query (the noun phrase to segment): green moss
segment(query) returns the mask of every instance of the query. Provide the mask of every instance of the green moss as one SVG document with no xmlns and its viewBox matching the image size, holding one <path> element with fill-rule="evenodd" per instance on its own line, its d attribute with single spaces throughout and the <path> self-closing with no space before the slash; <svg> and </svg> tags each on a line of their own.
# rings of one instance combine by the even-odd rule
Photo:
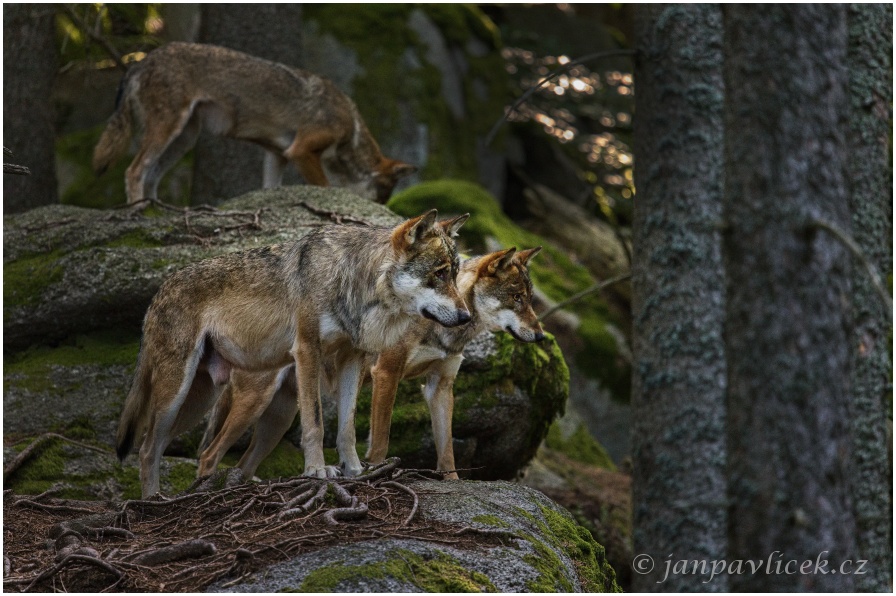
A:
<svg viewBox="0 0 896 596">
<path fill-rule="evenodd" d="M 497 29 L 481 10 L 471 5 L 367 5 L 313 4 L 303 8 L 303 20 L 315 23 L 322 33 L 331 35 L 355 52 L 363 72 L 351 82 L 352 96 L 375 138 L 382 140 L 401 128 L 403 113 L 410 111 L 415 122 L 426 124 L 428 141 L 427 162 L 420 172 L 424 179 L 452 176 L 474 180 L 478 178 L 477 137 L 484 136 L 493 122 L 500 117 L 511 93 L 499 48 Z M 442 95 L 442 76 L 438 68 L 427 61 L 428 47 L 407 24 L 414 10 L 422 10 L 441 31 L 450 47 L 463 53 L 468 66 L 463 86 L 465 117 L 462 123 L 455 117 Z M 473 35 L 483 42 L 488 50 L 480 56 L 468 55 L 468 42 Z M 408 52 L 413 52 L 415 66 L 409 66 Z"/>
<path fill-rule="evenodd" d="M 165 245 L 160 239 L 153 236 L 145 229 L 137 229 L 102 244 L 107 248 L 123 247 L 134 248 L 151 248 Z"/>
<path fill-rule="evenodd" d="M 471 521 L 499 528 L 507 528 L 511 526 L 499 517 L 492 515 L 483 514 L 483 515 L 474 516 Z"/>
<path fill-rule="evenodd" d="M 539 505 L 552 535 L 556 537 L 559 543 L 574 562 L 578 574 L 582 582 L 583 592 L 622 592 L 616 581 L 614 571 L 607 561 L 604 547 L 596 542 L 588 530 L 576 524 L 568 517 L 550 508 Z"/>
<path fill-rule="evenodd" d="M 584 266 L 576 264 L 562 251 L 552 246 L 542 238 L 517 226 L 502 211 L 497 201 L 482 186 L 461 180 L 441 180 L 419 184 L 393 196 L 387 206 L 400 215 L 411 217 L 435 207 L 445 214 L 470 212 L 471 216 L 460 232 L 459 243 L 474 253 L 484 253 L 489 244 L 487 239 L 492 238 L 504 247 L 515 246 L 520 249 L 543 246 L 543 251 L 530 263 L 530 272 L 534 284 L 552 300 L 560 301 L 594 284 L 595 280 Z M 606 329 L 608 324 L 614 322 L 609 309 L 598 294 L 592 294 L 567 307 L 581 319 L 578 333 L 583 341 L 583 346 L 575 361 L 586 374 L 601 381 L 617 399 L 626 401 L 630 394 L 630 367 L 619 355 L 616 337 Z"/>
<path fill-rule="evenodd" d="M 95 488 L 104 484 L 109 479 L 109 470 L 101 467 L 92 468 L 86 471 L 81 471 L 81 466 L 71 466 L 70 462 L 80 459 L 84 452 L 84 447 L 72 444 L 59 438 L 52 437 L 42 444 L 16 472 L 4 482 L 5 488 L 11 489 L 18 494 L 38 494 L 61 484 L 66 486 L 57 494 L 61 498 L 88 500 L 96 499 Z M 86 421 L 82 420 L 67 429 L 58 429 L 63 435 L 74 439 L 79 429 L 81 436 L 77 440 L 108 451 L 111 461 L 112 451 L 107 446 L 87 437 Z M 31 444 L 31 440 L 24 440 L 14 448 L 19 452 Z M 136 477 L 137 471 L 132 469 Z"/>
<path fill-rule="evenodd" d="M 514 508 L 515 512 L 529 520 L 552 547 L 564 552 L 572 560 L 584 592 L 622 592 L 615 579 L 615 572 L 607 561 L 604 547 L 596 542 L 589 531 L 576 523 L 570 518 L 555 510 L 538 503 L 544 521 L 537 516 L 519 507 Z M 573 591 L 573 587 L 562 571 L 564 567 L 559 557 L 552 549 L 533 536 L 524 533 L 521 537 L 529 541 L 537 553 L 523 559 L 540 573 L 540 577 L 528 583 L 529 591 L 538 592 Z"/>
<path fill-rule="evenodd" d="M 573 460 L 588 464 L 595 465 L 608 470 L 616 471 L 616 467 L 609 455 L 601 444 L 593 438 L 584 425 L 579 425 L 575 432 L 567 438 L 563 438 L 559 423 L 555 421 L 549 429 L 546 439 L 546 445 L 551 449 L 561 452 Z"/>
<path fill-rule="evenodd" d="M 373 579 L 393 578 L 427 592 L 498 592 L 486 575 L 466 569 L 454 558 L 439 552 L 429 559 L 404 549 L 398 549 L 394 552 L 395 557 L 382 562 L 362 565 L 349 565 L 337 563 L 311 572 L 302 583 L 297 591 L 304 592 L 335 592 L 341 582 L 361 577 Z"/>
<path fill-rule="evenodd" d="M 101 176 L 97 176 L 92 169 L 92 159 L 93 151 L 105 127 L 104 123 L 94 127 L 66 134 L 58 138 L 56 145 L 56 153 L 61 182 L 65 185 L 61 192 L 60 203 L 85 207 L 102 209 L 124 204 L 126 200 L 125 185 L 125 172 L 132 158 L 131 154 L 123 156 L 113 164 Z M 193 155 L 192 150 L 170 170 L 159 187 L 159 198 L 167 203 L 181 205 L 186 204 L 189 197 L 189 175 L 184 175 L 192 171 Z"/>
<path fill-rule="evenodd" d="M 22 258 L 5 264 L 3 269 L 4 299 L 4 308 L 28 306 L 38 303 L 45 289 L 49 286 L 60 281 L 63 277 L 64 269 L 59 263 L 62 253 L 57 250 L 49 253 Z"/>
<path fill-rule="evenodd" d="M 33 391 L 48 391 L 55 389 L 51 374 L 56 366 L 69 367 L 91 365 L 122 365 L 135 366 L 140 344 L 132 329 L 127 331 L 100 330 L 89 334 L 80 335 L 70 338 L 57 347 L 37 346 L 5 358 L 5 376 L 8 383 Z M 55 388 L 62 392 L 67 388 Z"/>
<path fill-rule="evenodd" d="M 167 482 L 171 487 L 171 493 L 174 494 L 182 492 L 189 488 L 196 479 L 197 465 L 193 463 L 184 462 L 180 462 L 172 466 L 167 477 Z"/>
<path fill-rule="evenodd" d="M 256 475 L 263 479 L 270 479 L 300 476 L 304 470 L 304 459 L 302 451 L 294 445 L 288 441 L 284 440 L 279 442 L 272 452 L 259 466 Z"/>
</svg>

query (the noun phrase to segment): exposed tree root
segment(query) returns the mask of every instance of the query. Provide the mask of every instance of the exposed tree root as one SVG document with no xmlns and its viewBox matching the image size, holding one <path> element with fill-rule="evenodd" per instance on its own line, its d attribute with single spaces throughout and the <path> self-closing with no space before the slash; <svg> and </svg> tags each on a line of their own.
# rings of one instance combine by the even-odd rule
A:
<svg viewBox="0 0 896 596">
<path fill-rule="evenodd" d="M 5 491 L 4 587 L 8 590 L 41 591 L 200 591 L 216 582 L 231 586 L 258 570 L 295 555 L 337 544 L 385 537 L 404 538 L 467 546 L 502 544 L 511 533 L 480 530 L 429 521 L 418 516 L 419 500 L 416 490 L 406 482 L 433 475 L 432 471 L 398 470 L 398 459 L 392 459 L 353 479 L 302 479 L 227 486 L 229 470 L 221 471 L 195 484 L 207 492 L 129 501 L 119 504 L 68 501 L 50 497 L 48 493 L 23 499 Z"/>
</svg>

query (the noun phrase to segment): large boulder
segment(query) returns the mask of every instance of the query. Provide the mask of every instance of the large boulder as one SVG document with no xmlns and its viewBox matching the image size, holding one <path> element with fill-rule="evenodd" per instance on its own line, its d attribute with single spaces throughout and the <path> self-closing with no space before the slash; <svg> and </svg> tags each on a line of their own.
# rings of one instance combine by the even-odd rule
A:
<svg viewBox="0 0 896 596">
<path fill-rule="evenodd" d="M 53 585 L 65 585 L 70 591 L 93 592 L 114 588 L 125 591 L 300 592 L 620 592 L 603 547 L 564 510 L 538 491 L 508 482 L 438 481 L 420 478 L 418 473 L 394 469 L 394 462 L 370 473 L 366 479 L 335 481 L 304 479 L 247 484 L 231 470 L 219 472 L 171 500 L 159 499 L 120 502 L 75 501 L 45 494 L 30 498 L 4 493 L 6 584 L 28 585 L 39 591 Z"/>
<path fill-rule="evenodd" d="M 330 547 L 278 564 L 233 586 L 221 581 L 207 589 L 213 592 L 419 592 L 621 592 L 602 546 L 595 542 L 587 530 L 577 525 L 568 512 L 555 504 L 538 491 L 507 482 L 414 482 L 410 487 L 420 495 L 420 513 L 426 520 L 455 526 L 507 531 L 506 544 L 473 550 L 409 538 L 392 538 Z"/>
<path fill-rule="evenodd" d="M 154 205 L 149 211 L 98 211 L 66 206 L 45 207 L 5 219 L 4 249 L 4 435 L 20 439 L 52 431 L 77 434 L 104 446 L 112 445 L 122 404 L 130 385 L 140 341 L 140 322 L 152 297 L 165 277 L 188 263 L 220 253 L 296 239 L 309 230 L 333 220 L 391 226 L 402 220 L 389 210 L 341 190 L 299 186 L 251 193 L 211 210 L 178 211 Z M 535 453 L 553 418 L 563 410 L 568 392 L 568 369 L 552 338 L 538 345 L 518 343 L 506 334 L 485 333 L 469 346 L 455 388 L 456 404 L 454 421 L 458 467 L 471 468 L 470 476 L 481 479 L 513 478 Z M 434 467 L 435 455 L 428 411 L 419 389 L 419 379 L 402 382 L 397 398 L 389 454 L 401 456 L 410 466 Z M 134 495 L 133 470 L 127 467 L 111 480 L 99 473 L 64 474 L 70 490 L 81 496 Z M 303 470 L 297 423 L 281 445 L 259 470 L 261 477 L 289 476 Z M 38 458 L 9 480 L 18 491 L 27 476 L 30 487 L 42 490 L 62 480 L 58 469 L 70 466 L 62 445 L 48 468 Z M 201 432 L 198 428 L 172 445 L 168 455 L 192 458 Z M 367 437 L 371 394 L 368 387 L 359 399 L 357 436 Z M 335 408 L 325 399 L 327 445 L 332 448 L 336 431 Z M 192 472 L 174 476 L 169 488 L 180 488 Z M 180 471 L 193 465 L 192 459 L 169 464 Z M 245 440 L 224 463 L 233 464 Z M 336 458 L 335 450 L 327 449 L 327 458 Z M 74 466 L 94 470 L 96 464 Z"/>
</svg>

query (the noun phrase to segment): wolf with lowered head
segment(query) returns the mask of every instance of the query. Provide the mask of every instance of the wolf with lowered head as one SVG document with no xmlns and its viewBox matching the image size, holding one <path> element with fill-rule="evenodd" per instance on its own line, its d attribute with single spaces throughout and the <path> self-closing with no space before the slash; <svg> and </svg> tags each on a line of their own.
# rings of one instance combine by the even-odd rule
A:
<svg viewBox="0 0 896 596">
<path fill-rule="evenodd" d="M 458 257 L 453 237 L 468 215 L 437 223 L 435 210 L 391 228 L 333 225 L 316 229 L 294 242 L 219 256 L 184 268 L 165 280 L 152 302 L 144 320 L 142 344 L 132 387 L 126 400 L 117 435 L 117 453 L 122 460 L 139 439 L 140 477 L 144 497 L 159 492 L 159 465 L 164 450 L 174 437 L 198 423 L 215 401 L 234 370 L 257 372 L 295 366 L 306 476 L 333 477 L 341 470 L 325 465 L 319 379 L 324 361 L 334 370 L 342 412 L 354 409 L 363 361 L 367 353 L 377 353 L 401 341 L 408 332 L 428 319 L 445 326 L 463 325 L 471 318 L 457 287 Z M 356 451 L 340 447 L 342 471 L 351 477 L 362 470 Z M 339 445 L 354 444 L 354 425 L 339 428 Z"/>
<path fill-rule="evenodd" d="M 128 150 L 133 134 L 142 133 L 136 155 L 126 172 L 125 180 L 128 203 L 157 198 L 157 187 L 163 175 L 194 146 L 201 131 L 256 143 L 266 150 L 263 171 L 263 188 L 279 187 L 287 163 L 294 163 L 308 185 L 345 187 L 364 197 L 385 203 L 399 180 L 417 170 L 413 165 L 384 157 L 355 105 L 333 82 L 319 75 L 219 46 L 204 44 L 172 42 L 149 53 L 143 60 L 130 67 L 121 84 L 115 110 L 94 151 L 93 168 L 99 175 Z"/>
</svg>

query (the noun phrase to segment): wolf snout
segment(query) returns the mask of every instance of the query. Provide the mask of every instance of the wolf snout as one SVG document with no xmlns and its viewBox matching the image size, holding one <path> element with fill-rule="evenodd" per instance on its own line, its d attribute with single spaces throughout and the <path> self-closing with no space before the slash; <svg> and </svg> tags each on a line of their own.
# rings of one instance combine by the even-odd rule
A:
<svg viewBox="0 0 896 596">
<path fill-rule="evenodd" d="M 539 331 L 535 333 L 534 340 L 535 342 L 539 342 L 543 341 L 546 337 L 544 333 Z"/>
<path fill-rule="evenodd" d="M 446 309 L 439 309 L 435 313 L 425 307 L 420 313 L 426 318 L 432 320 L 445 327 L 456 327 L 468 323 L 471 319 L 470 313 L 465 309 L 458 309 L 452 313 Z"/>
</svg>

